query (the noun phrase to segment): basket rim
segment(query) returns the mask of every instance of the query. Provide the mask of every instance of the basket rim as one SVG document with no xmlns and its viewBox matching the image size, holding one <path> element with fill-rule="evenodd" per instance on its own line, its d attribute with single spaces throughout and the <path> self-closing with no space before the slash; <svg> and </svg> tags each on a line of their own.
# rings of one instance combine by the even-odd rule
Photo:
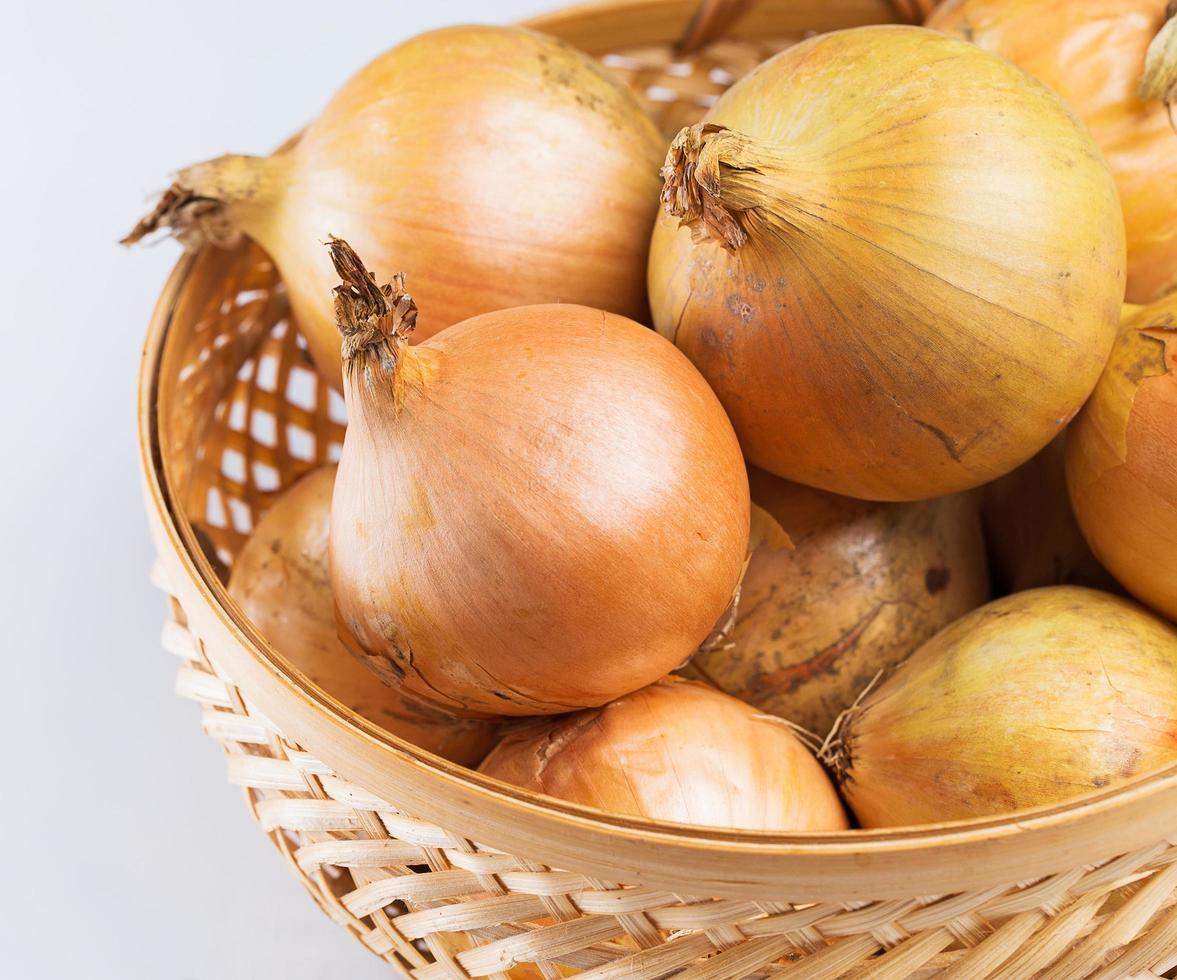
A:
<svg viewBox="0 0 1177 980">
<path fill-rule="evenodd" d="M 346 779 L 419 817 L 491 846 L 535 857 L 550 865 L 620 881 L 658 885 L 687 893 L 755 897 L 787 890 L 792 900 L 823 901 L 898 898 L 955 892 L 1033 878 L 1110 858 L 1177 833 L 1177 764 L 1119 786 L 1094 791 L 1061 803 L 1000 816 L 899 828 L 787 834 L 700 827 L 611 814 L 514 787 L 432 755 L 357 715 L 292 667 L 240 611 L 204 556 L 170 486 L 160 442 L 158 393 L 161 369 L 179 296 L 201 260 L 201 252 L 181 256 L 154 306 L 142 354 L 138 387 L 138 427 L 141 475 L 153 536 L 169 582 L 212 660 L 283 733 Z"/>
<path fill-rule="evenodd" d="M 248 659 L 281 686 L 263 694 L 230 668 L 229 675 L 283 732 L 345 777 L 387 799 L 397 783 L 349 765 L 354 750 L 382 755 L 390 771 L 410 768 L 460 789 L 465 808 L 488 807 L 514 814 L 521 822 L 552 821 L 557 833 L 577 831 L 610 840 L 610 846 L 662 844 L 667 855 L 695 849 L 730 858 L 740 851 L 763 863 L 760 882 L 790 879 L 788 862 L 850 856 L 866 879 L 897 874 L 918 878 L 920 887 L 900 889 L 904 892 L 958 891 L 960 876 L 955 874 L 924 880 L 920 861 L 905 870 L 906 860 L 934 848 L 937 862 L 951 867 L 957 852 L 963 860 L 979 847 L 992 852 L 984 858 L 1008 872 L 978 877 L 993 884 L 1066 868 L 1069 850 L 1078 855 L 1072 862 L 1106 858 L 1156 841 L 1177 829 L 1177 766 L 1170 766 L 1125 785 L 1092 792 L 1062 803 L 1002 816 L 901 828 L 789 834 L 726 830 L 627 817 L 561 801 L 509 785 L 434 756 L 357 715 L 292 667 L 240 612 L 201 551 L 169 485 L 159 438 L 157 393 L 160 369 L 177 298 L 199 260 L 199 254 L 181 256 L 158 300 L 143 349 L 138 404 L 141 468 L 161 558 L 171 558 L 173 587 L 198 598 L 232 641 L 234 657 L 226 658 L 222 647 L 206 651 L 219 668 L 230 658 L 238 666 Z M 1102 827 L 1090 847 L 1070 838 L 1057 861 L 1026 861 L 1039 839 L 1053 845 L 1061 829 L 1072 831 L 1094 821 Z M 330 722 L 329 726 L 306 726 L 290 713 L 294 701 Z M 445 825 L 452 815 L 444 808 L 415 814 Z M 1011 864 L 999 855 L 1000 844 L 1021 841 Z M 496 847 L 492 832 L 468 834 Z M 880 879 L 881 890 L 867 887 L 872 897 L 886 897 L 888 889 Z M 1165 827 L 1153 822 L 1166 811 L 1172 816 Z M 577 871 L 575 858 L 553 862 Z M 200 617 L 188 602 L 184 610 L 195 620 Z M 638 869 L 622 865 L 629 877 Z M 943 888 L 929 889 L 940 877 Z M 184 589 L 175 579 L 182 572 Z"/>
</svg>

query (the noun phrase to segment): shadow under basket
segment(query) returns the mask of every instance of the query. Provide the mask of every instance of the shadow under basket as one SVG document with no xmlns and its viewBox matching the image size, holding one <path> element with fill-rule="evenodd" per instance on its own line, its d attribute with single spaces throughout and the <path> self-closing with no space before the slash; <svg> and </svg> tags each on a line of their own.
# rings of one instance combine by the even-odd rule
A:
<svg viewBox="0 0 1177 980">
<path fill-rule="evenodd" d="M 145 498 L 159 557 L 154 577 L 172 599 L 163 645 L 180 658 L 178 690 L 201 705 L 203 728 L 226 752 L 230 782 L 242 787 L 251 813 L 320 906 L 373 953 L 420 980 L 492 976 L 905 978 L 926 976 L 1028 978 L 1159 976 L 1177 967 L 1177 834 L 1177 770 L 1061 805 L 1004 818 L 904 830 L 785 836 L 716 831 L 607 815 L 508 788 L 430 755 L 382 731 L 316 687 L 255 631 L 226 593 L 221 579 L 256 520 L 276 494 L 307 470 L 337 458 L 345 423 L 342 401 L 318 381 L 286 304 L 283 288 L 265 254 L 247 242 L 234 250 L 207 249 L 183 257 L 163 291 L 149 329 L 141 370 L 139 417 Z M 689 0 L 617 0 L 564 11 L 530 23 L 594 54 L 636 92 L 668 134 L 697 119 L 725 87 L 768 55 L 811 32 L 900 19 L 906 6 L 881 0 L 764 0 L 737 22 L 730 36 L 687 58 L 673 52 L 697 5 Z"/>
</svg>

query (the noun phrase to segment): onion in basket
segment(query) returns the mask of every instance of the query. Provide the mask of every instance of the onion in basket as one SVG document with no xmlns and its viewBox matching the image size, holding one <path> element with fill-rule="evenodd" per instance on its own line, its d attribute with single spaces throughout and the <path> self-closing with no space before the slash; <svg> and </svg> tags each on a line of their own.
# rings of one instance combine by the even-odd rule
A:
<svg viewBox="0 0 1177 980">
<path fill-rule="evenodd" d="M 1177 294 L 1132 314 L 1125 322 L 1109 362 L 1089 402 L 1072 425 L 1067 438 L 1067 482 L 1078 521 L 1096 556 L 1132 595 L 1177 621 Z"/>
<path fill-rule="evenodd" d="M 382 684 L 352 656 L 337 637 L 328 570 L 329 518 L 335 467 L 325 467 L 309 473 L 284 492 L 258 524 L 233 564 L 228 590 L 251 621 L 280 654 L 336 700 L 395 735 L 462 765 L 476 765 L 494 744 L 497 726 L 489 721 L 453 718 Z"/>
<path fill-rule="evenodd" d="M 992 602 L 957 621 L 927 643 L 847 714 L 827 753 L 848 803 L 863 827 L 908 825 L 990 815 L 1052 803 L 1130 779 L 1177 760 L 1177 630 L 1130 601 L 1085 588 L 1057 586 L 1023 592 Z"/>
<path fill-rule="evenodd" d="M 893 504 L 868 503 L 804 487 L 753 469 L 750 474 L 752 500 L 779 522 L 796 546 L 791 550 L 764 542 L 754 551 L 742 582 L 734 625 L 723 641 L 699 652 L 682 672 L 703 679 L 761 709 L 823 734 L 880 670 L 897 664 L 943 627 L 988 599 L 989 587 L 976 496 L 961 494 L 924 502 Z"/>
<path fill-rule="evenodd" d="M 643 321 L 649 318 L 644 283 L 649 234 L 657 207 L 658 169 L 666 145 L 630 92 L 613 82 L 591 58 L 556 40 L 519 27 L 456 27 L 423 34 L 380 56 L 347 83 L 291 149 L 268 158 L 228 156 L 183 169 L 155 212 L 131 232 L 131 241 L 164 224 L 186 239 L 226 241 L 243 232 L 269 251 L 285 281 L 292 306 L 316 363 L 329 384 L 340 387 L 341 360 L 329 292 L 335 281 L 321 243 L 329 230 L 353 242 L 383 277 L 406 270 L 423 310 L 417 340 L 475 314 L 528 303 L 567 302 L 601 307 Z"/>
<path fill-rule="evenodd" d="M 770 60 L 729 89 L 701 124 L 682 130 L 666 158 L 664 201 L 651 244 L 649 286 L 655 326 L 689 355 L 724 402 L 750 462 L 784 477 L 839 493 L 871 499 L 922 499 L 982 484 L 1014 468 L 1048 443 L 1078 410 L 1099 376 L 1113 340 L 1124 288 L 1124 229 L 1114 183 L 1091 138 L 1055 95 L 1020 70 L 974 46 L 921 28 L 886 26 L 839 31 L 807 40 Z"/>
<path fill-rule="evenodd" d="M 1084 539 L 1068 497 L 1064 466 L 1064 450 L 1067 433 L 1063 433 L 1029 461 L 981 490 L 981 516 L 994 585 L 998 595 L 1044 586 L 1062 584 L 1081 585 L 1117 592 L 1122 591 L 1108 572 L 1101 566 Z"/>
<path fill-rule="evenodd" d="M 1063 96 L 1087 125 L 1106 158 L 1119 188 L 1126 223 L 1128 260 L 1127 298 L 1135 302 L 1149 302 L 1177 286 L 1177 196 L 1172 192 L 1177 179 L 1177 139 L 1170 118 L 1163 68 L 1174 59 L 1165 50 L 1165 36 L 1155 48 L 1152 69 L 1146 81 L 1146 53 L 1167 19 L 1165 0 L 951 0 L 934 11 L 926 26 L 959 35 L 1016 63 Z"/>
<path fill-rule="evenodd" d="M 471 318 L 412 348 L 405 341 L 417 312 L 400 279 L 381 290 L 346 243 L 333 239 L 330 252 L 344 284 L 337 288 L 349 420 L 333 502 L 331 568 L 339 621 L 371 667 L 387 679 L 448 710 L 478 714 L 546 714 L 599 705 L 652 682 L 683 662 L 706 636 L 734 594 L 742 569 L 751 516 L 746 471 L 732 427 L 710 389 L 682 354 L 654 332 L 613 314 L 568 304 L 523 307 Z"/>
<path fill-rule="evenodd" d="M 601 707 L 557 719 L 537 719 L 508 734 L 484 761 L 479 771 L 508 783 L 609 812 L 691 824 L 758 831 L 832 831 L 847 827 L 846 815 L 827 774 L 786 722 L 760 713 L 737 700 L 701 684 L 670 677 Z"/>
</svg>

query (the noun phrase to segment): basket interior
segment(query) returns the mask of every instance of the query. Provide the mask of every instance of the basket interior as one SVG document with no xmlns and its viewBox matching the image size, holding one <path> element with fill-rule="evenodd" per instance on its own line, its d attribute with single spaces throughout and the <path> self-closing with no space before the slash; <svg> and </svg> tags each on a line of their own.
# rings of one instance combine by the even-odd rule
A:
<svg viewBox="0 0 1177 980">
<path fill-rule="evenodd" d="M 156 450 L 177 520 L 188 520 L 210 564 L 223 582 L 251 530 L 279 493 L 305 473 L 338 458 L 347 421 L 343 399 L 320 380 L 287 303 L 285 290 L 268 256 L 247 240 L 233 249 L 205 248 L 184 265 L 165 317 L 166 329 L 157 376 Z M 682 28 L 673 18 L 658 28 L 662 41 L 651 40 L 649 22 L 673 7 L 683 21 L 693 7 L 693 0 L 629 0 L 625 10 L 645 18 L 633 29 L 641 44 L 588 43 L 596 36 L 616 40 L 618 27 L 598 26 L 607 17 L 575 11 L 533 24 L 586 47 L 636 94 L 668 136 L 699 118 L 733 81 L 771 54 L 803 38 L 806 32 L 770 30 L 754 38 L 719 41 L 692 58 L 676 58 L 669 42 Z M 847 0 L 836 8 L 779 0 L 757 9 L 766 19 L 784 11 L 782 23 L 808 22 L 829 27 L 884 20 L 892 10 L 884 0 Z M 880 845 L 917 848 L 936 828 L 881 833 L 856 832 L 855 856 L 873 836 Z M 974 822 L 964 843 L 1025 830 L 1029 817 L 1021 813 L 1017 817 Z M 1045 834 L 1050 824 L 1088 804 L 1078 800 L 1044 812 Z M 761 846 L 759 835 L 709 834 L 707 840 Z M 701 840 L 700 829 L 660 826 L 681 841 Z M 1117 795 L 1117 806 L 1128 794 L 1111 790 L 1090 796 L 1100 807 Z M 788 840 L 780 853 L 792 860 L 796 839 Z M 563 30 L 574 13 L 580 28 Z M 347 726 L 360 720 L 340 714 Z"/>
<path fill-rule="evenodd" d="M 1057 923 L 1089 932 L 1142 913 L 1127 901 L 1150 877 L 1170 873 L 1177 851 L 1120 833 L 1129 821 L 1153 823 L 1156 837 L 1169 831 L 1164 799 L 1177 799 L 1177 776 L 1167 775 L 1168 797 L 1148 786 L 1104 792 L 1094 804 L 1074 802 L 1042 814 L 979 822 L 959 831 L 938 827 L 843 835 L 810 843 L 598 817 L 583 833 L 620 873 L 639 861 L 620 845 L 641 837 L 641 886 L 557 871 L 498 850 L 507 846 L 486 834 L 487 847 L 426 821 L 441 819 L 423 808 L 409 815 L 378 808 L 375 785 L 349 785 L 341 763 L 332 775 L 306 775 L 319 764 L 268 727 L 208 662 L 182 675 L 181 692 L 203 704 L 205 731 L 226 746 L 233 781 L 245 787 L 252 811 L 319 903 L 368 947 L 415 977 L 497 975 L 504 948 L 537 965 L 511 975 L 552 977 L 614 965 L 612 976 L 655 975 L 667 955 L 684 964 L 717 951 L 731 959 L 732 975 L 748 975 L 739 956 L 764 966 L 762 975 L 812 976 L 810 954 L 845 956 L 871 970 L 876 950 L 890 949 L 890 976 L 918 975 L 906 968 L 972 956 L 1010 955 L 1015 940 L 984 925 L 1065 911 Z M 148 389 L 153 395 L 155 470 L 163 474 L 173 521 L 190 524 L 210 564 L 223 583 L 249 533 L 277 496 L 308 470 L 337 460 L 347 422 L 344 402 L 316 373 L 273 264 L 259 247 L 245 241 L 233 249 L 208 248 L 184 262 L 161 304 L 162 344 Z M 532 24 L 588 49 L 634 92 L 668 137 L 699 118 L 728 86 L 762 60 L 805 36 L 805 24 L 830 28 L 890 19 L 890 0 L 842 0 L 834 5 L 800 0 L 764 0 L 744 25 L 748 38 L 718 42 L 688 59 L 674 56 L 669 41 L 679 34 L 696 0 L 619 0 L 610 7 L 576 8 Z M 526 801 L 536 822 L 514 854 L 565 833 L 570 809 L 536 797 Z M 782 884 L 808 854 L 825 895 L 785 895 Z M 600 922 L 574 902 L 613 911 L 620 894 L 628 903 L 606 939 L 591 932 Z M 358 906 L 392 879 L 397 883 L 396 901 Z M 1168 877 L 1154 888 L 1156 910 L 1169 909 Z M 638 948 L 651 958 L 645 973 L 627 971 Z M 479 776 L 463 774 L 463 803 L 473 798 Z M 241 619 L 222 589 L 217 596 L 227 619 Z M 1016 837 L 1023 842 L 998 857 L 991 844 Z M 199 662 L 207 651 L 184 640 L 183 655 Z M 365 846 L 383 856 L 350 865 Z M 281 658 L 281 650 L 261 649 L 258 658 Z M 972 875 L 974 892 L 955 894 Z M 538 946 L 550 934 L 561 947 Z M 660 881 L 674 893 L 651 891 Z M 414 766 L 433 766 L 415 753 Z M 782 902 L 761 900 L 771 890 Z"/>
</svg>

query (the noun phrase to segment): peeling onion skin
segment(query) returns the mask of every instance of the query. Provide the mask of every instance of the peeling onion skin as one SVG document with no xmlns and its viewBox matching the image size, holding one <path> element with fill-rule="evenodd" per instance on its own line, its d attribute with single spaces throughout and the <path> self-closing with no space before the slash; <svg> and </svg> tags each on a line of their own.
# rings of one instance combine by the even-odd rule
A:
<svg viewBox="0 0 1177 980">
<path fill-rule="evenodd" d="M 335 466 L 312 471 L 283 492 L 259 522 L 234 562 L 228 588 L 231 596 L 274 648 L 318 687 L 356 713 L 398 737 L 460 765 L 476 766 L 496 742 L 499 727 L 494 722 L 450 717 L 382 684 L 350 654 L 336 633 L 328 566 L 329 519 Z"/>
<path fill-rule="evenodd" d="M 949 0 L 938 7 L 927 21 L 927 27 L 962 36 L 1022 67 L 1064 97 L 1089 128 L 1109 164 L 1119 188 L 1127 232 L 1127 299 L 1139 303 L 1151 302 L 1177 286 L 1177 196 L 1171 192 L 1177 180 L 1177 140 L 1164 102 L 1140 99 L 1137 94 L 1148 48 L 1166 20 L 1166 0 Z"/>
<path fill-rule="evenodd" d="M 1124 232 L 1114 183 L 1091 138 L 1057 97 L 1022 71 L 972 45 L 920 28 L 878 25 L 813 37 L 767 61 L 723 95 L 701 125 L 680 133 L 664 166 L 664 202 L 692 226 L 664 209 L 654 227 L 648 281 L 655 327 L 687 353 L 724 402 L 750 463 L 786 478 L 845 495 L 878 500 L 924 499 L 978 486 L 1008 472 L 1046 445 L 1077 411 L 1097 380 L 1113 340 L 1124 290 Z"/>
<path fill-rule="evenodd" d="M 1078 587 L 1059 586 L 1021 592 L 983 606 L 942 631 L 868 694 L 844 722 L 841 751 L 833 754 L 844 797 L 864 828 L 904 826 L 986 816 L 1060 802 L 1083 793 L 1118 784 L 1177 761 L 1177 630 L 1129 600 Z"/>
<path fill-rule="evenodd" d="M 644 277 L 665 142 L 630 92 L 608 76 L 592 58 L 553 38 L 517 27 L 463 26 L 427 32 L 389 50 L 344 84 L 290 150 L 267 158 L 229 156 L 182 170 L 176 188 L 223 203 L 214 237 L 244 232 L 272 256 L 289 291 L 292 308 L 323 378 L 339 389 L 342 366 L 330 295 L 336 280 L 321 243 L 330 232 L 350 241 L 385 283 L 396 272 L 406 272 L 422 311 L 416 341 L 476 314 L 520 305 L 555 302 L 586 304 L 649 322 Z M 181 200 L 179 218 L 156 215 L 156 223 L 185 225 Z"/>
<path fill-rule="evenodd" d="M 1096 556 L 1129 592 L 1170 619 L 1177 622 L 1177 294 L 1136 312 L 1126 320 L 1109 362 L 1089 402 L 1072 425 L 1067 440 L 1066 474 L 1071 499 L 1081 529 Z"/>
<path fill-rule="evenodd" d="M 679 823 L 757 831 L 836 831 L 848 828 L 845 811 L 833 785 L 819 763 L 788 726 L 702 684 L 669 677 L 601 707 L 560 718 L 538 720 L 508 734 L 481 764 L 480 772 L 516 786 L 608 812 Z"/>
<path fill-rule="evenodd" d="M 780 523 L 794 543 L 793 551 L 763 543 L 754 551 L 743 579 L 735 624 L 724 646 L 699 652 L 682 673 L 702 679 L 748 703 L 823 736 L 879 671 L 896 665 L 942 628 L 989 599 L 989 585 L 976 496 L 963 494 L 914 503 L 870 503 L 831 494 L 786 481 L 754 468 L 750 472 L 752 500 Z"/>
<path fill-rule="evenodd" d="M 1100 565 L 1085 540 L 1077 522 L 1067 491 L 1064 461 L 1066 436 L 1064 432 L 1024 465 L 981 489 L 981 516 L 995 592 L 1000 595 L 1051 585 L 1079 585 L 1114 592 L 1123 591 L 1107 570 Z"/>
<path fill-rule="evenodd" d="M 750 520 L 747 475 L 734 432 L 713 393 L 685 357 L 656 333 L 619 316 L 568 304 L 516 308 L 472 318 L 414 347 L 403 346 L 345 372 L 349 417 L 333 502 L 331 565 L 338 621 L 345 636 L 383 678 L 444 709 L 463 714 L 548 715 L 601 704 L 651 683 L 682 663 L 708 634 L 729 602 L 743 569 Z"/>
</svg>

